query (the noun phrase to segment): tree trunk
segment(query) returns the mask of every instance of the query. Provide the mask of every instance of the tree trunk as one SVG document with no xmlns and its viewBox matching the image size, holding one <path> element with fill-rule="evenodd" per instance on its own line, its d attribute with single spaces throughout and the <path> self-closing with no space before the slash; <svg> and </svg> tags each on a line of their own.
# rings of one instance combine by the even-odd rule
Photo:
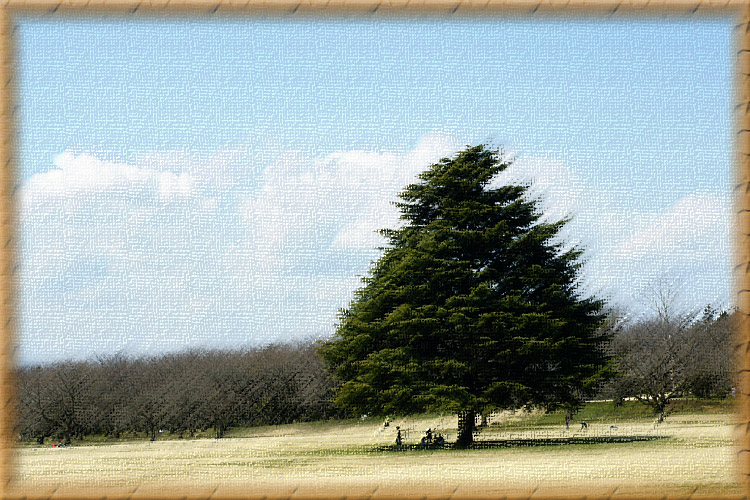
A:
<svg viewBox="0 0 750 500">
<path fill-rule="evenodd" d="M 476 416 L 476 412 L 473 410 L 466 410 L 459 413 L 458 420 L 458 438 L 457 436 L 456 446 L 460 448 L 465 448 L 469 446 L 473 443 Z"/>
</svg>

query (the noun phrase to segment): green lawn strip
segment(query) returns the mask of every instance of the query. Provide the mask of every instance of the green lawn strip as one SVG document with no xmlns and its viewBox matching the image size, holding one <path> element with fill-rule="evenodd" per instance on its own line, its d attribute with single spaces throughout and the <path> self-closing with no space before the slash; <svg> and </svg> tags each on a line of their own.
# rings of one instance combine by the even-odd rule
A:
<svg viewBox="0 0 750 500">
<path fill-rule="evenodd" d="M 226 431 L 224 437 L 237 437 L 241 438 L 258 437 L 273 437 L 293 435 L 309 435 L 321 432 L 331 432 L 337 429 L 348 429 L 352 427 L 359 426 L 369 428 L 381 423 L 382 419 L 377 418 L 369 418 L 364 420 L 358 419 L 334 420 L 329 420 L 276 425 L 266 425 L 254 427 L 233 427 Z"/>
<path fill-rule="evenodd" d="M 380 416 L 340 420 L 332 419 L 328 420 L 277 425 L 269 425 L 253 427 L 235 427 L 228 430 L 223 438 L 253 438 L 314 435 L 320 433 L 336 434 L 336 429 L 345 430 L 358 426 L 368 429 L 381 425 L 383 419 Z M 612 401 L 586 403 L 579 411 L 570 426 L 571 432 L 578 429 L 582 421 L 592 424 L 644 423 L 653 422 L 655 415 L 648 407 L 636 401 L 626 401 L 617 407 Z M 488 439 L 495 434 L 501 434 L 508 431 L 519 432 L 527 431 L 552 432 L 558 430 L 563 426 L 565 413 L 561 410 L 545 414 L 537 413 L 517 414 L 513 418 L 495 423 L 480 429 L 480 439 Z M 714 400 L 700 400 L 687 398 L 673 401 L 669 408 L 666 422 L 681 417 L 688 418 L 692 415 L 730 415 L 735 413 L 734 399 Z M 136 434 L 128 433 L 118 438 L 101 435 L 89 435 L 82 440 L 74 439 L 72 443 L 76 446 L 93 446 L 144 442 L 149 440 L 143 433 Z M 392 429 L 395 436 L 395 422 L 404 421 L 417 428 L 424 423 L 450 415 L 436 414 L 415 415 L 406 417 L 392 416 Z M 157 441 L 172 441 L 198 439 L 209 439 L 215 437 L 211 429 L 195 433 L 193 437 L 189 437 L 185 432 L 181 440 L 178 433 L 165 432 L 158 434 Z M 34 440 L 18 441 L 17 446 L 23 448 L 35 448 L 40 446 Z M 42 447 L 50 447 L 54 440 L 47 438 Z"/>
<path fill-rule="evenodd" d="M 149 442 L 148 436 L 144 433 L 127 433 L 118 438 L 102 435 L 87 435 L 82 439 L 72 438 L 72 444 L 75 446 L 95 446 L 119 444 Z M 213 431 L 196 432 L 192 438 L 185 433 L 181 439 L 178 433 L 171 433 L 166 431 L 158 435 L 156 442 L 165 441 L 183 441 L 197 439 L 207 439 L 215 437 Z M 43 445 L 37 444 L 35 440 L 18 441 L 17 447 L 26 448 L 49 447 L 58 440 L 46 437 Z"/>
<path fill-rule="evenodd" d="M 587 403 L 575 414 L 571 427 L 580 426 L 580 422 L 595 423 L 605 423 L 653 421 L 656 417 L 653 411 L 645 405 L 637 401 L 626 401 L 619 405 L 609 401 Z M 734 401 L 730 399 L 716 400 L 700 400 L 687 398 L 675 400 L 668 406 L 668 412 L 667 421 L 674 416 L 696 414 L 731 414 L 735 412 Z M 565 413 L 562 409 L 548 414 L 531 413 L 520 419 L 512 419 L 488 427 L 525 428 L 530 428 L 547 425 L 554 426 L 564 425 Z"/>
<path fill-rule="evenodd" d="M 315 466 L 319 464 L 319 460 L 308 458 L 290 457 L 292 458 L 280 458 L 264 459 L 251 462 L 248 466 L 255 467 L 259 467 L 275 469 L 276 468 L 283 468 L 283 469 Z"/>
</svg>

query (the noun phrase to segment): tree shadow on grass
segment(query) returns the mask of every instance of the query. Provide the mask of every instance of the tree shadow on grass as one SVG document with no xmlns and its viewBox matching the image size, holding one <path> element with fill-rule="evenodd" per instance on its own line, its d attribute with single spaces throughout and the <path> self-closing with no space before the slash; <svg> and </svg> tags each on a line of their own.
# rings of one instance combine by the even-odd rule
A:
<svg viewBox="0 0 750 500">
<path fill-rule="evenodd" d="M 509 439 L 499 440 L 486 440 L 476 441 L 465 448 L 459 448 L 453 443 L 447 443 L 441 446 L 413 444 L 380 446 L 375 451 L 403 451 L 449 449 L 487 449 L 521 447 L 548 446 L 575 445 L 608 444 L 630 443 L 663 439 L 668 436 L 622 435 L 620 436 L 582 436 L 550 438 Z"/>
</svg>

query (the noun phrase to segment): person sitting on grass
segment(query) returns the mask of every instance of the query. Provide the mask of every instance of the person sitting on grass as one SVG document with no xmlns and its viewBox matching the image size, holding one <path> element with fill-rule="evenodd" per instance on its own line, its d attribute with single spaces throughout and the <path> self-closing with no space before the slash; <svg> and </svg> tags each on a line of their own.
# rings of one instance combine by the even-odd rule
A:
<svg viewBox="0 0 750 500">
<path fill-rule="evenodd" d="M 428 428 L 425 434 L 422 438 L 420 442 L 421 446 L 428 446 L 432 444 L 432 433 L 431 428 Z"/>
<path fill-rule="evenodd" d="M 434 441 L 434 445 L 438 447 L 441 447 L 445 445 L 445 440 L 442 434 L 438 434 L 435 439 Z"/>
</svg>

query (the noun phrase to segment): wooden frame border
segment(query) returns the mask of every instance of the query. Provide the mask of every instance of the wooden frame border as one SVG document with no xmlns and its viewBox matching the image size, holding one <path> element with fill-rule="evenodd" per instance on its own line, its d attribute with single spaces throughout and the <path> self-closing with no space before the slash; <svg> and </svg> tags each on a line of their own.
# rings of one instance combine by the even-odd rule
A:
<svg viewBox="0 0 750 500">
<path fill-rule="evenodd" d="M 34 498 L 25 493 L 21 497 L 14 497 L 9 484 L 13 473 L 15 380 L 13 366 L 15 345 L 15 80 L 14 71 L 13 18 L 15 14 L 42 14 L 47 16 L 106 14 L 139 17 L 146 15 L 198 15 L 199 16 L 273 14 L 283 16 L 322 13 L 344 15 L 581 15 L 594 17 L 654 16 L 654 15 L 700 16 L 730 16 L 735 19 L 735 292 L 740 317 L 734 345 L 740 355 L 737 370 L 739 430 L 743 434 L 738 447 L 739 469 L 746 495 L 711 496 L 713 498 L 750 499 L 750 0 L 0 0 L 0 498 Z M 216 491 L 130 493 L 124 497 L 146 499 L 146 498 L 268 498 L 251 492 L 216 495 Z M 556 496 L 513 496 L 513 498 L 629 498 L 613 491 L 605 497 L 563 494 Z M 106 491 L 88 498 L 123 498 L 122 490 L 108 497 Z M 640 500 L 665 498 L 664 495 L 639 496 Z M 306 498 L 304 495 L 292 495 L 296 499 Z"/>
</svg>

